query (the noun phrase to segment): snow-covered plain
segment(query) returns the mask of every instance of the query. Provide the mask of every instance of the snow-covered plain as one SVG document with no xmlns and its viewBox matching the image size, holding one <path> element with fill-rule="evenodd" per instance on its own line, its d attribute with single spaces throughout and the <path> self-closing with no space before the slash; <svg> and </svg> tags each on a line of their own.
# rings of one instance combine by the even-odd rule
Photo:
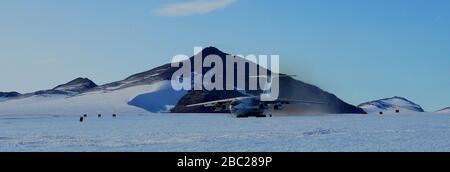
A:
<svg viewBox="0 0 450 172">
<path fill-rule="evenodd" d="M 287 116 L 268 118 L 258 118 L 238 119 L 226 114 L 211 114 L 207 115 L 193 114 L 140 114 L 120 114 L 116 119 L 105 113 L 101 119 L 91 114 L 83 123 L 79 123 L 79 116 L 63 115 L 14 115 L 0 116 L 0 151 L 152 151 L 249 151 L 253 152 L 294 151 L 450 151 L 450 114 L 416 113 L 410 114 L 386 115 L 382 116 L 374 115 L 334 115 L 312 116 Z"/>
</svg>

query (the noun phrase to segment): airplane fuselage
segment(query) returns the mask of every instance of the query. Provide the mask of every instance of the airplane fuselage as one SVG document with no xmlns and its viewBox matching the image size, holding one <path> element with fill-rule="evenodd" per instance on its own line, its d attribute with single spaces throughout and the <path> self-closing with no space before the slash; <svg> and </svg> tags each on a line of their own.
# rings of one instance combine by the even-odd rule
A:
<svg viewBox="0 0 450 172">
<path fill-rule="evenodd" d="M 261 107 L 261 104 L 259 100 L 255 99 L 245 99 L 231 105 L 230 106 L 230 112 L 238 117 L 248 117 L 252 116 L 259 117 L 265 117 L 264 113 L 265 109 Z"/>
</svg>

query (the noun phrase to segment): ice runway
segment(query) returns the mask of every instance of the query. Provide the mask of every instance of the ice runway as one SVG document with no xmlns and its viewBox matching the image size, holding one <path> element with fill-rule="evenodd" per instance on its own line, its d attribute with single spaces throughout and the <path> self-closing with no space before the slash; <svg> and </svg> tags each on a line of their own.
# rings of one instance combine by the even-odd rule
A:
<svg viewBox="0 0 450 172">
<path fill-rule="evenodd" d="M 155 114 L 136 115 L 130 114 L 121 114 L 116 118 L 104 113 L 101 119 L 95 114 L 90 114 L 83 123 L 79 123 L 79 116 L 55 115 L 16 115 L 0 116 L 0 151 L 88 151 L 144 151 L 148 152 L 181 151 L 242 151 L 246 152 L 311 151 L 425 151 L 450 151 L 450 114 L 419 113 L 415 114 L 387 115 L 382 116 L 374 115 L 335 115 L 313 116 L 290 116 L 267 118 L 258 118 L 238 119 L 225 114 L 200 115 L 196 114 L 187 115 Z"/>
</svg>

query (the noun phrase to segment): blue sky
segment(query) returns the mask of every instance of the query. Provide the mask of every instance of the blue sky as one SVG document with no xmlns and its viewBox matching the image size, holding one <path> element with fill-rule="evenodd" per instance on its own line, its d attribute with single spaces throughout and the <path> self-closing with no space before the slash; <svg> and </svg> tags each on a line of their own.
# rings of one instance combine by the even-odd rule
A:
<svg viewBox="0 0 450 172">
<path fill-rule="evenodd" d="M 139 0 L 63 0 L 1 0 L 0 5 L 0 79 L 0 90 L 27 92 L 50 88 L 80 76 L 90 78 L 98 84 L 102 84 L 122 79 L 132 74 L 150 69 L 170 61 L 172 56 L 179 54 L 193 54 L 193 46 L 215 46 L 224 51 L 235 54 L 279 54 L 281 58 L 281 71 L 298 75 L 298 79 L 314 84 L 336 95 L 349 103 L 356 104 L 375 99 L 393 96 L 404 96 L 420 104 L 427 110 L 436 110 L 450 105 L 450 1 L 446 0 L 291 0 L 272 1 L 266 0 L 172 0 L 157 1 Z"/>
</svg>

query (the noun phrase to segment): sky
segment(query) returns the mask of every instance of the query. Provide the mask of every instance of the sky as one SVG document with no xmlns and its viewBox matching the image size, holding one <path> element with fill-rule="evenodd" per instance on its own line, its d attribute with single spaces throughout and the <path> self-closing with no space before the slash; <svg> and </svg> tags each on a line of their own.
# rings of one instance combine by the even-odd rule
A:
<svg viewBox="0 0 450 172">
<path fill-rule="evenodd" d="M 162 1 L 134 0 L 38 0 L 0 0 L 0 91 L 10 91 L 29 92 L 50 88 L 78 77 L 88 77 L 98 84 L 103 84 L 123 79 L 130 75 L 147 70 L 169 62 L 175 54 L 193 55 L 195 46 L 214 46 L 225 52 L 233 54 L 270 54 L 280 55 L 281 72 L 297 75 L 297 79 L 316 85 L 323 89 L 336 95 L 345 101 L 355 105 L 368 101 L 393 96 L 403 96 L 421 105 L 427 110 L 431 111 L 450 106 L 450 0 L 279 0 L 166 0 Z"/>
</svg>

